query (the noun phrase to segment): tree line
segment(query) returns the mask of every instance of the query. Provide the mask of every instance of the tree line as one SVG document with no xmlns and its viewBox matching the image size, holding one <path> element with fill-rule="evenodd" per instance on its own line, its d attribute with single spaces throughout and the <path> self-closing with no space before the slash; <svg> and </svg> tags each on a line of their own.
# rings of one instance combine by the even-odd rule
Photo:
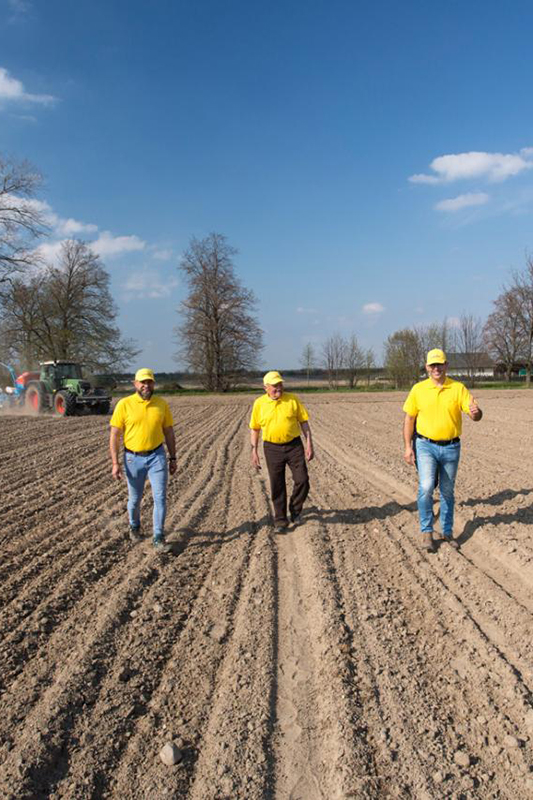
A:
<svg viewBox="0 0 533 800">
<path fill-rule="evenodd" d="M 524 368 L 527 387 L 531 385 L 533 357 L 533 258 L 527 257 L 523 270 L 515 270 L 497 298 L 493 302 L 493 309 L 486 321 L 464 311 L 452 326 L 448 320 L 423 326 L 415 326 L 396 331 L 386 339 L 384 350 L 384 367 L 387 375 L 397 388 L 403 388 L 418 380 L 424 365 L 427 352 L 435 346 L 460 357 L 463 369 L 473 385 L 484 365 L 483 360 L 486 354 L 510 382 L 513 372 L 519 367 Z"/>
<path fill-rule="evenodd" d="M 36 199 L 43 178 L 30 164 L 0 158 L 0 361 L 14 363 L 20 368 L 32 368 L 41 360 L 70 360 L 84 363 L 89 369 L 104 371 L 124 368 L 140 352 L 134 341 L 123 338 L 116 322 L 118 312 L 110 290 L 110 276 L 98 255 L 83 241 L 69 240 L 62 243 L 58 259 L 51 264 L 39 253 L 38 243 L 49 231 L 42 204 Z"/>
<path fill-rule="evenodd" d="M 0 157 L 0 361 L 13 363 L 20 368 L 32 368 L 41 360 L 72 360 L 81 362 L 94 371 L 115 372 L 127 369 L 140 350 L 134 341 L 123 337 L 116 323 L 118 312 L 110 290 L 110 276 L 101 259 L 86 242 L 75 239 L 64 241 L 57 259 L 51 264 L 40 254 L 38 243 L 49 234 L 44 204 L 37 200 L 43 177 L 28 162 L 18 162 Z M 175 330 L 179 356 L 190 370 L 200 375 L 205 388 L 211 391 L 226 391 L 234 385 L 242 372 L 255 367 L 263 346 L 263 333 L 255 317 L 256 297 L 242 285 L 236 274 L 233 259 L 237 252 L 221 234 L 213 233 L 201 240 L 192 238 L 179 266 L 188 287 L 188 295 L 180 304 L 180 322 Z"/>
<path fill-rule="evenodd" d="M 353 333 L 346 338 L 337 333 L 326 339 L 318 351 L 311 343 L 307 343 L 303 349 L 300 362 L 307 376 L 307 382 L 309 383 L 311 373 L 317 368 L 325 369 L 329 387 L 333 390 L 337 390 L 343 380 L 351 389 L 355 388 L 360 377 L 366 377 L 368 384 L 370 380 L 370 375 L 375 366 L 375 355 L 372 349 L 363 349 L 359 344 L 357 336 Z"/>
<path fill-rule="evenodd" d="M 93 370 L 116 372 L 128 368 L 140 350 L 134 341 L 123 337 L 116 323 L 118 312 L 110 290 L 110 276 L 100 258 L 87 243 L 76 239 L 64 241 L 57 260 L 49 264 L 40 254 L 38 242 L 49 233 L 43 204 L 36 199 L 43 182 L 39 172 L 27 163 L 0 158 L 0 359 L 28 368 L 44 359 L 78 360 Z M 217 392 L 227 391 L 238 382 L 243 373 L 256 368 L 263 348 L 263 333 L 256 317 L 257 299 L 252 291 L 243 286 L 236 273 L 234 262 L 237 251 L 222 234 L 212 233 L 202 239 L 192 238 L 179 266 L 187 287 L 187 294 L 179 306 L 180 320 L 176 328 L 177 356 L 191 372 L 200 375 L 204 388 Z M 523 271 L 515 271 L 494 302 L 494 309 L 485 322 L 465 312 L 452 327 L 448 321 L 398 330 L 387 338 L 384 349 L 384 371 L 397 388 L 407 386 L 419 379 L 427 350 L 436 347 L 462 354 L 467 371 L 474 381 L 481 353 L 485 351 L 502 367 L 509 379 L 517 363 L 523 364 L 530 386 L 533 356 L 533 259 L 528 257 Z M 335 390 L 343 380 L 353 389 L 361 377 L 369 378 L 376 361 L 373 349 L 362 349 L 355 334 L 344 337 L 336 333 L 325 340 L 318 351 L 310 342 L 304 347 L 300 363 L 309 378 L 314 367 L 325 369 L 330 387 Z"/>
</svg>

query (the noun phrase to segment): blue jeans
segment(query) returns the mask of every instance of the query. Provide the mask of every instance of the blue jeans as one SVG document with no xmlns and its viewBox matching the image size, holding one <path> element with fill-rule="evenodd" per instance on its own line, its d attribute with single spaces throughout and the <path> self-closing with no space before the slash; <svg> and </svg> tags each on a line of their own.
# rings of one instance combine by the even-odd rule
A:
<svg viewBox="0 0 533 800">
<path fill-rule="evenodd" d="M 417 501 L 419 514 L 421 532 L 433 532 L 433 496 L 436 472 L 439 470 L 440 510 L 441 533 L 451 537 L 453 529 L 454 507 L 454 487 L 460 456 L 460 442 L 447 445 L 438 445 L 417 437 L 416 442 L 416 451 L 419 476 L 419 484 Z"/>
<path fill-rule="evenodd" d="M 125 472 L 127 480 L 129 497 L 127 506 L 130 526 L 135 529 L 140 528 L 140 507 L 146 479 L 147 476 L 151 484 L 153 499 L 153 534 L 156 541 L 164 538 L 164 528 L 166 513 L 166 495 L 168 479 L 168 470 L 165 449 L 162 445 L 148 456 L 143 456 L 129 452 L 124 452 L 124 460 Z"/>
</svg>

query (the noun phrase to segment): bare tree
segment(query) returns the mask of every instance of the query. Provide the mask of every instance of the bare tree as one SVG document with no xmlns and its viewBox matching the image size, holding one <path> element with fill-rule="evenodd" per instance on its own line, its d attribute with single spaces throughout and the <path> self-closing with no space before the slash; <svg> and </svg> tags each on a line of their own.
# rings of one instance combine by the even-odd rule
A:
<svg viewBox="0 0 533 800">
<path fill-rule="evenodd" d="M 50 359 L 80 361 L 92 369 L 117 371 L 126 368 L 131 360 L 139 351 L 132 341 L 123 339 L 115 324 L 117 310 L 109 289 L 110 276 L 96 256 L 83 241 L 64 241 L 57 265 L 49 265 L 29 278 L 22 277 L 10 280 L 0 308 L 0 329 L 10 349 L 11 358 L 26 367 L 33 366 L 36 361 Z"/>
<path fill-rule="evenodd" d="M 526 350 L 526 342 L 520 316 L 520 300 L 515 291 L 508 290 L 501 293 L 494 302 L 494 310 L 489 316 L 485 325 L 483 333 L 485 345 L 489 354 L 493 359 L 504 367 L 507 380 L 511 380 L 512 370 L 517 361 L 521 358 Z"/>
<path fill-rule="evenodd" d="M 421 358 L 419 338 L 413 329 L 404 329 L 395 332 L 387 338 L 385 345 L 385 368 L 389 377 L 394 383 L 396 388 L 402 388 L 410 386 L 419 379 L 422 366 L 425 359 Z"/>
<path fill-rule="evenodd" d="M 449 324 L 446 318 L 441 322 L 436 322 L 421 326 L 414 327 L 413 330 L 416 334 L 419 342 L 419 357 L 422 365 L 424 364 L 427 353 L 430 349 L 438 348 L 446 352 L 450 349 L 453 339 L 453 335 Z"/>
<path fill-rule="evenodd" d="M 367 381 L 367 387 L 371 386 L 370 385 L 371 372 L 375 367 L 376 363 L 375 356 L 373 349 L 369 347 L 364 353 L 363 368 L 366 375 Z"/>
<path fill-rule="evenodd" d="M 529 256 L 526 259 L 526 267 L 520 272 L 514 272 L 512 281 L 507 288 L 512 298 L 514 312 L 517 316 L 523 341 L 523 355 L 526 366 L 526 386 L 530 388 L 531 382 L 533 355 L 533 257 Z"/>
<path fill-rule="evenodd" d="M 356 386 L 358 374 L 365 362 L 365 355 L 359 345 L 356 335 L 352 334 L 345 343 L 345 353 L 344 362 L 345 372 L 349 386 L 352 390 Z"/>
<path fill-rule="evenodd" d="M 334 334 L 325 341 L 322 346 L 322 364 L 328 375 L 328 382 L 330 389 L 338 389 L 345 360 L 345 353 L 346 347 L 344 339 L 338 334 Z"/>
<path fill-rule="evenodd" d="M 459 323 L 456 330 L 456 347 L 457 353 L 461 354 L 470 381 L 474 386 L 477 375 L 482 364 L 482 359 L 484 355 L 483 348 L 483 324 L 480 318 L 468 313 L 463 312 L 459 319 Z"/>
<path fill-rule="evenodd" d="M 188 283 L 189 293 L 180 306 L 182 321 L 176 329 L 180 354 L 190 369 L 200 375 L 205 388 L 211 391 L 226 391 L 233 386 L 240 372 L 256 367 L 257 359 L 262 349 L 262 331 L 254 315 L 257 302 L 253 292 L 243 287 L 235 273 L 233 260 L 238 251 L 228 244 L 225 236 L 212 232 L 202 240 L 192 239 L 189 247 L 183 256 L 180 267 Z"/>
<path fill-rule="evenodd" d="M 47 231 L 41 203 L 35 199 L 36 195 L 42 184 L 42 177 L 28 162 L 18 162 L 0 157 L 0 289 L 14 275 L 29 266 L 35 264 L 38 259 L 34 251 L 35 240 Z"/>
<path fill-rule="evenodd" d="M 313 347 L 311 343 L 308 343 L 304 346 L 300 360 L 300 363 L 305 371 L 307 376 L 307 385 L 309 385 L 310 378 L 310 374 L 315 365 L 315 352 Z"/>
</svg>

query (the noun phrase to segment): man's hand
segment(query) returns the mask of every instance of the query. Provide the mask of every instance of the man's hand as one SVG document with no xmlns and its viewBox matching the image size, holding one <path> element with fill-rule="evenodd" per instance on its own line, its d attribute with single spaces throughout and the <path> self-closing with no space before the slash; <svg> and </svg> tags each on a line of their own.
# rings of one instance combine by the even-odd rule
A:
<svg viewBox="0 0 533 800">
<path fill-rule="evenodd" d="M 251 456 L 252 465 L 253 465 L 256 470 L 260 470 L 261 466 L 260 462 L 259 455 L 257 448 L 252 447 Z"/>
<path fill-rule="evenodd" d="M 169 471 L 170 475 L 174 475 L 176 473 L 177 469 L 177 461 L 174 457 L 174 459 L 169 459 Z"/>
<path fill-rule="evenodd" d="M 305 452 L 306 457 L 307 461 L 309 461 L 313 460 L 314 456 L 314 450 L 312 442 L 308 440 L 306 445 Z"/>
<path fill-rule="evenodd" d="M 404 457 L 405 463 L 413 467 L 415 464 L 415 454 L 412 446 L 405 448 Z"/>
<path fill-rule="evenodd" d="M 122 479 L 123 476 L 121 467 L 119 463 L 117 463 L 112 465 L 112 475 L 113 479 L 118 480 Z"/>
<path fill-rule="evenodd" d="M 472 420 L 476 421 L 480 420 L 482 416 L 482 412 L 477 403 L 476 399 L 472 397 L 469 406 L 469 414 Z"/>
</svg>

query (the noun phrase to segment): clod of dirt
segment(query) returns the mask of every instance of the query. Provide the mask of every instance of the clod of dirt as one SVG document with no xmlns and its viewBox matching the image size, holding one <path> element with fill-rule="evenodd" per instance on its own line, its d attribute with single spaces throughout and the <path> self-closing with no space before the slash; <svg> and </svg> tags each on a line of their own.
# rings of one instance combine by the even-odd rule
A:
<svg viewBox="0 0 533 800">
<path fill-rule="evenodd" d="M 172 742 L 168 742 L 161 750 L 159 754 L 161 760 L 165 765 L 169 766 L 173 766 L 177 764 L 182 760 L 183 756 L 181 750 Z"/>
<path fill-rule="evenodd" d="M 444 780 L 444 774 L 440 771 L 438 771 L 433 774 L 433 780 L 435 784 L 441 784 Z"/>
<path fill-rule="evenodd" d="M 519 740 L 515 737 L 511 735 L 506 735 L 503 742 L 506 748 L 510 749 L 517 748 L 521 745 L 520 744 Z"/>
<path fill-rule="evenodd" d="M 125 666 L 121 668 L 121 669 L 117 675 L 117 677 L 118 681 L 122 682 L 126 682 L 132 677 L 132 673 L 129 667 Z"/>
<path fill-rule="evenodd" d="M 454 761 L 457 765 L 465 768 L 470 766 L 470 758 L 469 754 L 464 751 L 457 751 L 454 755 Z"/>
</svg>

